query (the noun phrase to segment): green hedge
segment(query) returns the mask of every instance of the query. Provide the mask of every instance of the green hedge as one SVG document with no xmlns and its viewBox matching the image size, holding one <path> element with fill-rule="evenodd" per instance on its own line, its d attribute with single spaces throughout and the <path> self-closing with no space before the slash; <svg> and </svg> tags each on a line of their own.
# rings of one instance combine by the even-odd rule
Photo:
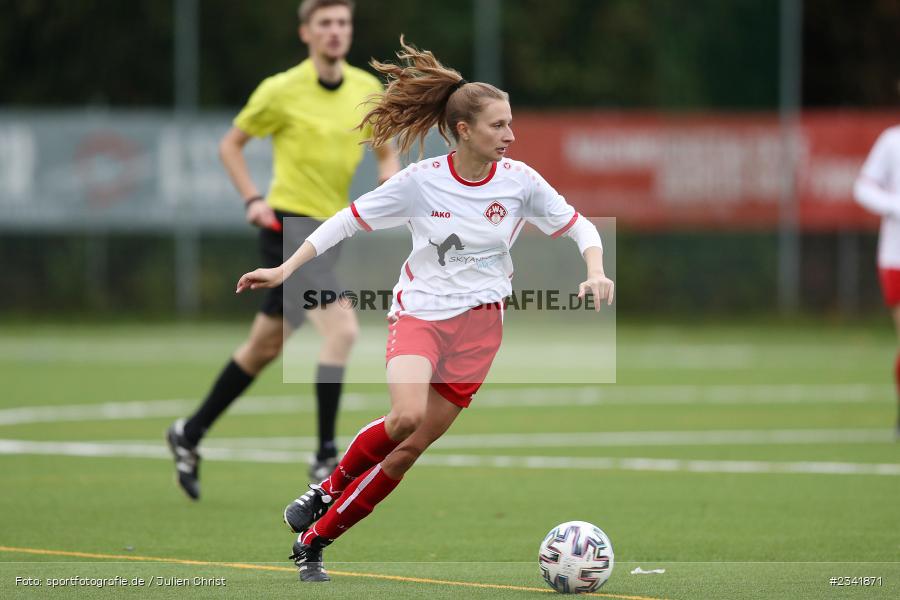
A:
<svg viewBox="0 0 900 600">
<path fill-rule="evenodd" d="M 0 295 L 0 310 L 6 315 L 47 316 L 77 314 L 101 317 L 157 316 L 165 319 L 176 314 L 174 241 L 170 235 L 45 235 L 4 233 L 0 238 L 0 265 L 3 271 L 4 293 Z M 618 310 L 624 315 L 715 315 L 768 313 L 777 310 L 777 235 L 772 233 L 655 233 L 619 231 L 617 238 L 617 268 Z M 233 295 L 233 285 L 240 274 L 257 265 L 256 238 L 245 235 L 218 234 L 200 237 L 199 316 L 206 318 L 241 318 L 254 311 L 259 298 Z M 815 234 L 802 237 L 801 302 L 803 310 L 816 314 L 841 311 L 838 289 L 838 237 L 833 234 Z M 858 234 L 858 308 L 864 314 L 882 310 L 874 261 L 876 241 L 874 233 Z M 389 290 L 392 281 L 383 283 Z"/>
</svg>

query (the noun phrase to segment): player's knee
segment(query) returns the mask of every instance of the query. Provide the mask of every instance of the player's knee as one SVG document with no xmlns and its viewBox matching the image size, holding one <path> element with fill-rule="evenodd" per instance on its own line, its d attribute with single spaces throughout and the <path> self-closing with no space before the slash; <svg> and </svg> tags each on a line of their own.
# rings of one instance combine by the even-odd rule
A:
<svg viewBox="0 0 900 600">
<path fill-rule="evenodd" d="M 394 439 L 405 439 L 411 435 L 421 424 L 424 418 L 424 411 L 413 409 L 405 409 L 389 415 L 388 425 Z"/>
<path fill-rule="evenodd" d="M 257 339 L 251 340 L 249 346 L 250 352 L 255 360 L 262 364 L 267 364 L 277 358 L 281 352 L 283 345 L 283 340 L 280 336 L 264 339 Z"/>
<path fill-rule="evenodd" d="M 356 342 L 359 336 L 359 327 L 355 319 L 343 322 L 336 326 L 329 328 L 326 334 L 329 343 L 338 347 L 349 348 Z"/>
</svg>

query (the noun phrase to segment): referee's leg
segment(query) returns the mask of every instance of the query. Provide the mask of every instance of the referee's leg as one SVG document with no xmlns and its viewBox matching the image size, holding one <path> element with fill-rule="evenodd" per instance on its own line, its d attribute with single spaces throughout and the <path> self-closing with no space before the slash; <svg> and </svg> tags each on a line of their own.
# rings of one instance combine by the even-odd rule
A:
<svg viewBox="0 0 900 600">
<path fill-rule="evenodd" d="M 184 430 L 187 441 L 196 446 L 207 431 L 236 398 L 240 396 L 265 367 L 278 357 L 282 350 L 285 338 L 289 336 L 292 331 L 282 316 L 260 312 L 256 315 L 247 338 L 236 350 L 217 378 L 204 401 L 198 409 L 185 423 Z"/>
<path fill-rule="evenodd" d="M 200 495 L 199 476 L 200 457 L 197 447 L 205 433 L 230 405 L 238 397 L 245 391 L 262 369 L 280 354 L 286 337 L 292 332 L 281 315 L 271 315 L 261 312 L 256 315 L 247 339 L 234 353 L 214 382 L 207 396 L 195 412 L 188 419 L 179 419 L 169 427 L 165 436 L 176 463 L 176 482 L 191 499 L 198 500 Z"/>
<path fill-rule="evenodd" d="M 255 317 L 248 339 L 234 352 L 233 360 L 250 376 L 255 377 L 270 363 L 280 355 L 285 340 L 293 331 L 282 316 L 276 315 L 271 315 L 260 312 Z"/>
<path fill-rule="evenodd" d="M 247 338 L 236 350 L 216 380 L 200 407 L 184 424 L 185 441 L 195 446 L 215 421 L 252 382 L 259 373 L 281 353 L 285 339 L 289 336 L 295 323 L 285 318 L 284 289 L 280 287 L 266 291 Z M 282 233 L 262 228 L 259 232 L 259 247 L 263 266 L 271 267 L 281 265 L 284 240 Z"/>
</svg>

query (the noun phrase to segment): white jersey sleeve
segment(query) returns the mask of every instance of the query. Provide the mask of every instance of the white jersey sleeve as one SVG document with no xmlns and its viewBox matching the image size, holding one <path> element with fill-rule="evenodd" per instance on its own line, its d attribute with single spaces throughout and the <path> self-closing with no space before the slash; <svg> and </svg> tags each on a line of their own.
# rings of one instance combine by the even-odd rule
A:
<svg viewBox="0 0 900 600">
<path fill-rule="evenodd" d="M 361 229 L 368 231 L 398 227 L 406 224 L 412 215 L 412 208 L 420 193 L 415 180 L 412 176 L 412 164 L 387 180 L 384 184 L 362 196 L 352 203 L 349 208 Z"/>
<path fill-rule="evenodd" d="M 534 176 L 529 178 L 531 185 L 530 193 L 526 196 L 526 220 L 539 228 L 542 232 L 555 238 L 565 236 L 575 240 L 582 254 L 587 247 L 598 247 L 602 249 L 602 243 L 599 233 L 594 225 L 587 219 L 579 214 L 540 174 L 532 170 Z"/>
<path fill-rule="evenodd" d="M 892 169 L 896 169 L 900 162 L 900 133 L 894 130 L 888 130 L 879 137 L 872 149 L 863 166 L 861 173 L 854 186 L 854 196 L 858 203 L 870 211 L 879 215 L 900 217 L 900 194 L 891 191 L 892 180 L 898 176 Z"/>
<path fill-rule="evenodd" d="M 307 239 L 314 247 L 318 256 L 343 240 L 350 237 L 360 230 L 370 231 L 401 226 L 408 222 L 411 214 L 411 208 L 418 189 L 407 168 L 397 173 L 382 185 L 359 198 L 348 207 L 343 209 L 327 220 L 312 233 Z"/>
</svg>

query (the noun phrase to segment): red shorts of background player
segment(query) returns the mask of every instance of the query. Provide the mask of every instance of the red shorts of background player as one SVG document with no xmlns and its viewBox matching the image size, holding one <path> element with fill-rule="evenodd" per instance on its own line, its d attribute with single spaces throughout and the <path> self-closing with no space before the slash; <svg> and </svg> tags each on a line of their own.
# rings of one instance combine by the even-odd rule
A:
<svg viewBox="0 0 900 600">
<path fill-rule="evenodd" d="M 437 321 L 428 321 L 409 316 L 402 316 L 389 326 L 386 361 L 396 356 L 415 355 L 427 358 L 431 363 L 433 370 L 431 385 L 442 397 L 463 408 L 468 407 L 487 375 L 502 340 L 502 318 L 500 306 L 496 303 L 476 307 L 449 319 Z"/>
<path fill-rule="evenodd" d="M 879 275 L 884 301 L 887 306 L 892 307 L 900 305 L 900 269 L 892 268 L 879 268 Z"/>
</svg>

